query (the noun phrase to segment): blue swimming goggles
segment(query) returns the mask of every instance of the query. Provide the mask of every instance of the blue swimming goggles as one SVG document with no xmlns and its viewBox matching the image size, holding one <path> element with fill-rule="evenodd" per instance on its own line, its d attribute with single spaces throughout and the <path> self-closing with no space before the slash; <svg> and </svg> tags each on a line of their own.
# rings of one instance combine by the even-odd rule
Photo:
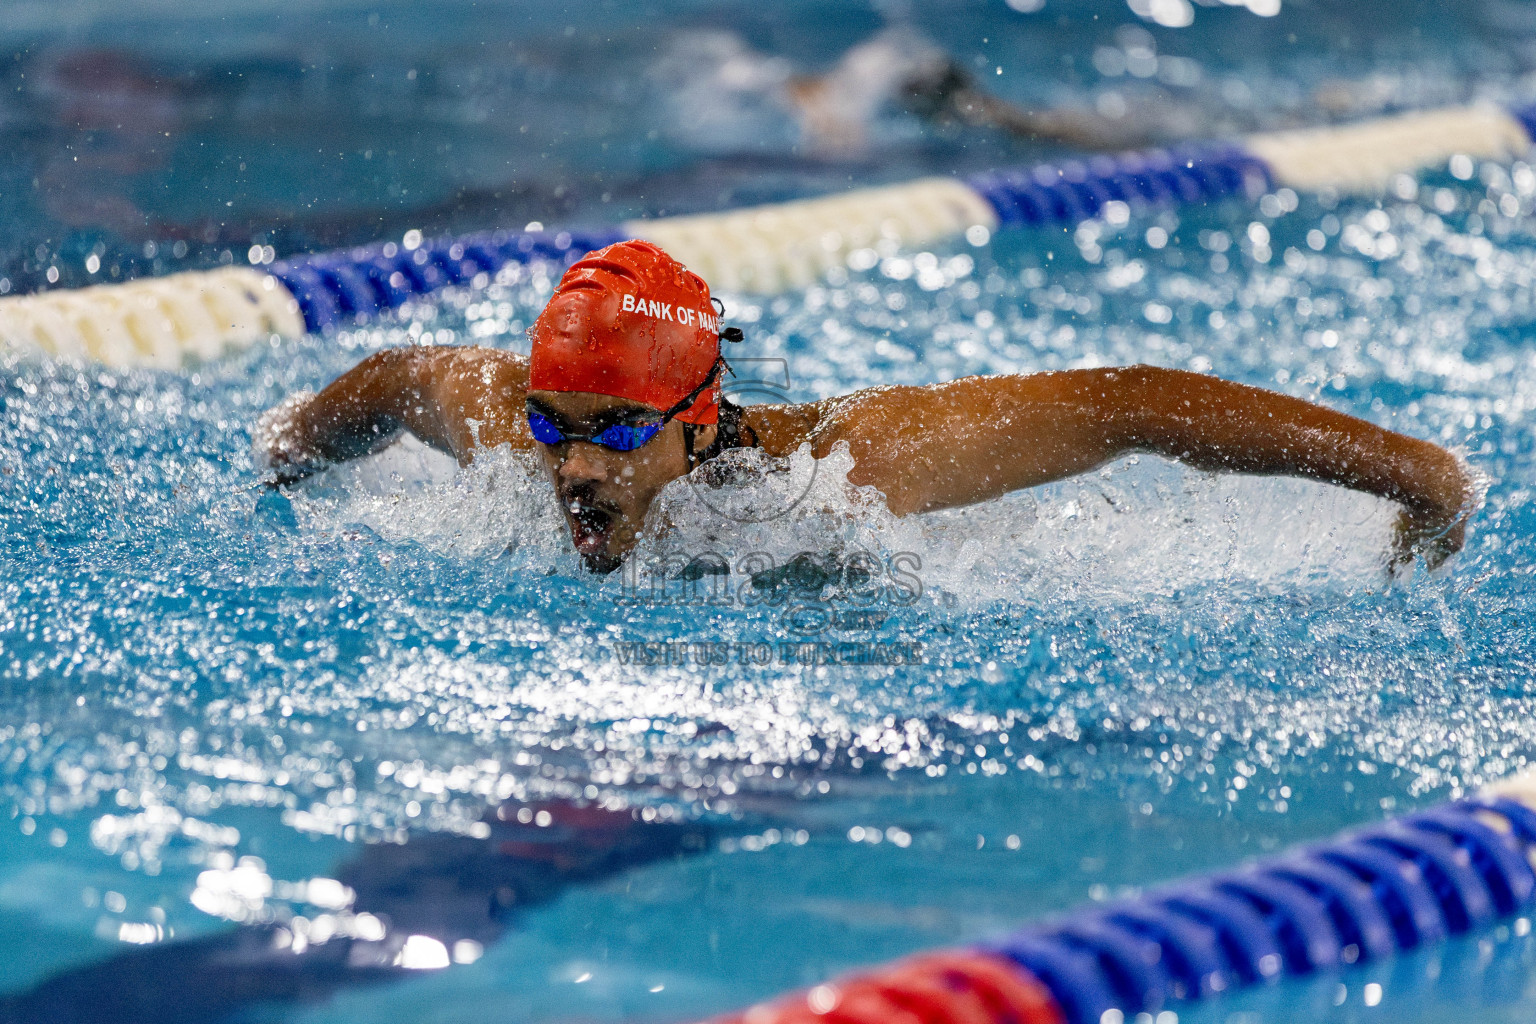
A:
<svg viewBox="0 0 1536 1024">
<path fill-rule="evenodd" d="M 588 437 L 567 436 L 548 418 L 532 409 L 527 410 L 529 426 L 534 439 L 542 444 L 553 445 L 569 441 L 584 441 L 597 444 L 614 450 L 627 452 L 638 449 L 654 438 L 668 421 L 691 406 L 704 391 L 712 385 L 725 363 L 722 357 L 715 364 L 703 382 L 675 405 L 660 415 L 660 419 L 633 424 L 611 424 L 595 435 Z"/>
</svg>

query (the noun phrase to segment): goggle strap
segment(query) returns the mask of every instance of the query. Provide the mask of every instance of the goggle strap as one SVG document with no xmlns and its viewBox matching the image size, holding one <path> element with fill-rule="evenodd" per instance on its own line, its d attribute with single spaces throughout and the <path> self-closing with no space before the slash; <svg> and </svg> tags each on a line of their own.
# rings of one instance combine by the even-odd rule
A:
<svg viewBox="0 0 1536 1024">
<path fill-rule="evenodd" d="M 664 424 L 691 406 L 705 390 L 715 382 L 722 367 L 734 375 L 734 371 L 722 356 L 718 358 L 703 382 L 674 406 L 662 414 L 661 420 L 653 424 L 644 424 L 628 428 L 633 436 L 649 427 L 653 428 L 650 434 L 636 444 L 626 447 L 600 441 L 597 437 L 585 439 L 621 451 L 632 451 L 650 441 Z M 529 412 L 530 428 L 541 443 L 554 443 L 538 437 L 541 423 L 554 433 L 560 441 L 570 440 L 541 414 Z M 540 423 L 534 423 L 535 416 Z"/>
<path fill-rule="evenodd" d="M 717 357 L 716 361 L 702 383 L 672 407 L 663 413 L 663 422 L 668 421 L 689 408 L 698 398 L 702 393 L 714 383 L 722 367 L 730 369 L 723 357 Z"/>
</svg>

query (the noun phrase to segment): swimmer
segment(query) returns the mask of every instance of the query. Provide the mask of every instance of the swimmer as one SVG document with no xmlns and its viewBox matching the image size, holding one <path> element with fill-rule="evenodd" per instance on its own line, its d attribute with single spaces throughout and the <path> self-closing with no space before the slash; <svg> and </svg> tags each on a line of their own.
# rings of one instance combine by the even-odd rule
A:
<svg viewBox="0 0 1536 1024">
<path fill-rule="evenodd" d="M 1373 494 L 1402 505 L 1389 566 L 1395 570 L 1419 554 L 1430 569 L 1461 548 L 1477 494 L 1467 471 L 1450 451 L 1306 401 L 1188 371 L 1145 366 L 970 377 L 924 386 L 882 386 L 809 403 L 738 406 L 722 397 L 721 337 L 738 340 L 741 332 L 720 326 L 707 284 L 651 243 L 631 240 L 588 254 L 570 268 L 531 329 L 531 356 L 484 348 L 410 347 L 375 352 L 316 395 L 296 394 L 261 419 L 253 441 L 273 487 L 289 484 L 336 463 L 378 451 L 404 431 L 468 464 L 482 451 L 502 447 L 539 456 L 553 486 L 576 548 L 592 572 L 612 572 L 636 545 L 652 502 L 666 485 L 735 448 L 754 447 L 784 458 L 804 445 L 819 459 L 846 443 L 854 460 L 849 483 L 876 488 L 897 516 L 968 505 L 1082 473 L 1129 454 L 1146 451 L 1200 470 L 1305 477 Z"/>
<path fill-rule="evenodd" d="M 847 50 L 831 68 L 820 74 L 802 73 L 786 58 L 757 53 L 737 34 L 719 31 L 681 32 L 652 70 L 669 113 L 664 130 L 674 139 L 695 150 L 790 150 L 817 160 L 846 161 L 865 157 L 881 143 L 906 138 L 910 133 L 890 119 L 908 114 L 930 124 L 994 130 L 1017 139 L 1097 151 L 1146 145 L 1168 135 L 1160 119 L 1111 119 L 1089 110 L 1065 108 L 1031 109 L 989 94 L 952 56 L 910 26 L 888 27 Z"/>
</svg>

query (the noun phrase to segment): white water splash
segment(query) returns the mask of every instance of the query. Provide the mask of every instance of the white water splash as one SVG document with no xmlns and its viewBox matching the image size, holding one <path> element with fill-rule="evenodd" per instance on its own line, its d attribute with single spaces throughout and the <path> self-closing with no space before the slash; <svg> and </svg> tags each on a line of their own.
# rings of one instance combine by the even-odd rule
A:
<svg viewBox="0 0 1536 1024">
<path fill-rule="evenodd" d="M 296 490 L 294 504 L 301 524 L 314 529 L 341 522 L 364 525 L 392 543 L 413 541 L 441 554 L 463 558 L 489 558 L 513 551 L 525 564 L 548 564 L 574 554 L 566 528 L 542 469 L 529 458 L 503 448 L 481 453 L 471 465 L 460 468 L 452 458 L 407 436 L 379 454 L 332 468 L 318 479 Z"/>
<path fill-rule="evenodd" d="M 633 556 L 643 564 L 676 568 L 696 556 L 715 556 L 732 565 L 780 566 L 802 554 L 846 557 L 857 551 L 888 567 L 895 556 L 909 554 L 927 590 L 938 589 L 965 607 L 1001 600 L 1049 605 L 1066 598 L 1107 605 L 1220 581 L 1277 585 L 1303 579 L 1315 583 L 1382 583 L 1395 507 L 1376 498 L 1302 480 L 1214 476 L 1149 457 L 1132 457 L 1094 474 L 960 509 L 902 518 L 891 515 L 878 491 L 848 483 L 854 460 L 842 445 L 818 462 L 804 448 L 782 461 L 754 451 L 730 452 L 728 481 L 714 486 L 695 476 L 666 488 L 651 511 L 651 534 Z"/>
<path fill-rule="evenodd" d="M 632 559 L 639 573 L 674 573 L 693 559 L 708 559 L 743 575 L 783 566 L 800 555 L 846 562 L 854 554 L 888 570 L 900 555 L 926 589 L 964 607 L 1007 601 L 1049 606 L 1064 600 L 1104 606 L 1221 582 L 1243 585 L 1382 585 L 1395 507 L 1388 501 L 1302 480 L 1211 475 L 1149 457 L 1130 457 L 1096 473 L 961 509 L 900 518 L 889 512 L 879 491 L 847 481 L 855 462 L 842 444 L 820 461 L 805 447 L 784 460 L 753 450 L 737 450 L 662 490 Z M 303 523 L 316 527 L 338 522 L 363 524 L 391 542 L 411 541 L 456 558 L 487 558 L 511 551 L 523 568 L 570 561 L 567 529 L 539 467 L 509 451 L 490 452 L 460 470 L 449 458 L 408 439 L 373 457 L 335 468 L 295 499 Z"/>
</svg>

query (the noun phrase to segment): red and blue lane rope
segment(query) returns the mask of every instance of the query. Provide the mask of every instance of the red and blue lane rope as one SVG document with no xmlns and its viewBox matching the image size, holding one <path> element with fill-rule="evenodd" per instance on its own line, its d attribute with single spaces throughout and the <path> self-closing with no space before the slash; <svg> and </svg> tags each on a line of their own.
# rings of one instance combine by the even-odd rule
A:
<svg viewBox="0 0 1536 1024">
<path fill-rule="evenodd" d="M 1488 926 L 1536 904 L 1536 812 L 1511 798 L 1484 795 L 1386 822 L 1232 870 L 1175 882 L 1130 899 L 1085 909 L 968 949 L 926 954 L 832 982 L 719 1020 L 720 1024 L 1102 1024 L 1209 999 L 1239 988 L 1377 961 Z"/>
</svg>

